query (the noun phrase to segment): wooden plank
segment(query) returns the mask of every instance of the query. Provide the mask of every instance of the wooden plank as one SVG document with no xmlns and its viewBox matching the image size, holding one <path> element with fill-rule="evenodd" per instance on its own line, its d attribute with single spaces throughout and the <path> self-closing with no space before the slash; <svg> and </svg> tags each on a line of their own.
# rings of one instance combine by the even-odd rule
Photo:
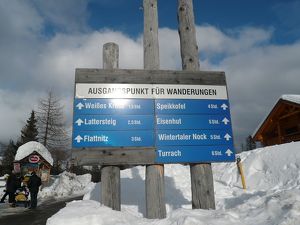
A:
<svg viewBox="0 0 300 225">
<path fill-rule="evenodd" d="M 156 155 L 155 148 L 129 148 L 131 149 L 114 148 L 110 149 L 106 148 L 95 148 L 97 149 L 89 148 L 83 149 L 72 149 L 72 157 L 78 165 L 136 165 L 143 165 L 154 164 Z"/>
<path fill-rule="evenodd" d="M 179 31 L 181 50 L 182 66 L 183 70 L 200 70 L 200 66 L 198 52 L 198 48 L 196 40 L 195 26 L 194 21 L 193 4 L 192 0 L 178 0 L 178 13 Z M 190 167 L 191 178 L 192 196 L 192 207 L 196 209 L 215 209 L 215 202 L 213 180 L 213 176 L 211 166 L 211 164 L 191 164 Z"/>
<path fill-rule="evenodd" d="M 120 176 L 120 168 L 117 166 L 108 166 L 101 169 L 101 200 L 104 205 L 116 210 L 121 211 L 121 199 Z M 103 67 L 106 69 L 113 69 L 118 67 L 119 50 L 118 46 L 114 43 L 106 43 L 103 47 Z"/>
<path fill-rule="evenodd" d="M 188 84 L 211 85 L 226 85 L 225 74 L 224 72 L 216 71 L 181 71 L 159 70 L 111 70 L 89 69 L 76 69 L 75 80 L 76 83 L 121 83 L 144 84 Z"/>
<path fill-rule="evenodd" d="M 164 185 L 164 165 L 148 165 L 146 168 L 146 185 L 145 183 L 146 191 L 146 217 L 150 219 L 164 218 L 166 217 L 166 213 Z M 144 16 L 144 69 L 159 70 L 159 56 L 158 33 L 158 23 L 157 4 L 157 0 L 143 0 Z M 148 79 L 153 77 L 154 76 L 149 76 Z M 134 77 L 137 79 L 137 76 Z"/>
</svg>

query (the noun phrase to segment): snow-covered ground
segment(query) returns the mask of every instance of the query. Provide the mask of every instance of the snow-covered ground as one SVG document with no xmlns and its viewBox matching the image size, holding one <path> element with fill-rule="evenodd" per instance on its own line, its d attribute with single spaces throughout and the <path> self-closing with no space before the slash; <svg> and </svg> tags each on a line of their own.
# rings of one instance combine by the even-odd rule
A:
<svg viewBox="0 0 300 225">
<path fill-rule="evenodd" d="M 167 214 L 167 218 L 160 220 L 150 220 L 142 217 L 145 213 L 144 182 L 144 166 L 121 171 L 121 190 L 122 208 L 121 212 L 111 210 L 99 203 L 100 189 L 100 184 L 95 184 L 91 191 L 87 193 L 82 201 L 74 201 L 47 220 L 47 225 L 61 225 L 65 224 L 76 225 L 127 225 L 143 224 L 160 225 L 205 225 L 274 225 L 300 225 L 300 142 L 286 144 L 264 148 L 240 154 L 246 178 L 247 190 L 242 189 L 240 180 L 235 163 L 229 163 L 213 164 L 214 179 L 216 202 L 216 210 L 191 210 L 191 193 L 189 167 L 180 165 L 165 165 L 165 175 Z"/>
<path fill-rule="evenodd" d="M 89 174 L 78 176 L 72 173 L 64 172 L 57 176 L 51 176 L 50 182 L 47 184 L 43 184 L 40 189 L 41 189 L 38 194 L 38 205 L 49 199 L 63 199 L 83 195 L 90 192 L 94 187 L 94 185 L 91 181 L 91 175 Z M 22 207 L 10 208 L 8 202 L 8 197 L 7 195 L 5 204 L 0 204 L 0 216 L 9 215 L 13 214 L 27 210 L 26 208 Z M 5 189 L 5 184 L 4 177 L 0 177 L 0 198 L 4 194 L 3 190 Z"/>
<path fill-rule="evenodd" d="M 164 225 L 234 225 L 300 225 L 300 142 L 286 144 L 258 149 L 253 151 L 240 154 L 246 179 L 247 190 L 243 190 L 240 178 L 235 163 L 223 163 L 213 164 L 215 197 L 216 197 L 216 210 L 191 210 L 191 193 L 189 167 L 181 165 L 165 165 L 165 178 L 167 218 L 160 220 L 151 220 L 144 218 L 145 212 L 145 199 L 144 195 L 145 185 L 145 167 L 137 167 L 121 171 L 121 190 L 122 208 L 121 212 L 111 210 L 100 203 L 100 194 L 101 184 L 90 183 L 91 175 L 76 176 L 70 173 L 65 172 L 54 178 L 49 186 L 43 188 L 39 195 L 39 203 L 50 197 L 61 198 L 75 196 L 84 194 L 84 200 L 71 202 L 48 220 L 46 225 L 117 225 L 135 225 L 139 224 Z M 1 214 L 4 212 L 0 206 Z"/>
</svg>

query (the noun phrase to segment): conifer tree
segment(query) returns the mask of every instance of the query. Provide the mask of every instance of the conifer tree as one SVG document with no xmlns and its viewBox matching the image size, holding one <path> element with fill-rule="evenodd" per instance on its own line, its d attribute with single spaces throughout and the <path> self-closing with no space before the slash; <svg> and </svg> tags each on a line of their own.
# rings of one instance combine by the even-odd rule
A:
<svg viewBox="0 0 300 225">
<path fill-rule="evenodd" d="M 38 134 L 37 125 L 37 121 L 35 117 L 35 113 L 32 109 L 31 115 L 27 121 L 27 123 L 23 128 L 21 131 L 21 136 L 20 140 L 17 145 L 19 146 L 24 144 L 30 141 L 38 141 Z"/>
<path fill-rule="evenodd" d="M 4 152 L 4 150 L 6 146 L 2 143 L 0 141 L 0 156 L 2 156 Z"/>
<path fill-rule="evenodd" d="M 9 173 L 13 168 L 13 164 L 17 150 L 17 146 L 15 144 L 13 140 L 10 140 L 10 141 L 5 150 L 4 149 L 3 160 L 3 165 L 6 173 Z"/>
<path fill-rule="evenodd" d="M 251 135 L 249 135 L 246 139 L 246 149 L 247 151 L 251 150 L 256 149 L 256 144 Z"/>
</svg>

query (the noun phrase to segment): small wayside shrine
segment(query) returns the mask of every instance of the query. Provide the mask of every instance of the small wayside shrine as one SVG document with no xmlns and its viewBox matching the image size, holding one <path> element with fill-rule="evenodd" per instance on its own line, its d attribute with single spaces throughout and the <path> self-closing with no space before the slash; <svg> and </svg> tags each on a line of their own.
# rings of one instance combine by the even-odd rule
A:
<svg viewBox="0 0 300 225">
<path fill-rule="evenodd" d="M 42 181 L 43 182 L 47 182 L 50 178 L 50 172 L 51 168 L 53 165 L 53 159 L 50 153 L 45 146 L 40 143 L 33 141 L 26 143 L 18 148 L 15 158 L 14 165 L 14 169 L 16 172 L 20 172 L 23 176 L 33 171 L 34 171 L 38 174 L 37 175 L 41 177 Z"/>
<path fill-rule="evenodd" d="M 286 143 L 294 141 L 300 141 L 300 95 L 282 95 L 266 118 L 263 120 L 261 124 L 253 134 L 253 139 L 262 143 L 263 146 L 267 146 Z"/>
</svg>

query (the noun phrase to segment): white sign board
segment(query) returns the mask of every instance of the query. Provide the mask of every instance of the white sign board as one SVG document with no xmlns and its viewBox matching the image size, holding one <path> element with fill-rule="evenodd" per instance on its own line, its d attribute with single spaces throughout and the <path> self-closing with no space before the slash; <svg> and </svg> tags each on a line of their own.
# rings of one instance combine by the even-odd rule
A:
<svg viewBox="0 0 300 225">
<path fill-rule="evenodd" d="M 121 98 L 126 99 L 124 98 L 133 99 L 131 98 L 140 99 L 228 99 L 227 93 L 226 86 L 204 85 L 184 85 L 162 84 L 100 84 L 80 83 L 76 83 L 76 89 L 75 98 L 84 98 L 88 99 L 93 98 Z"/>
</svg>

